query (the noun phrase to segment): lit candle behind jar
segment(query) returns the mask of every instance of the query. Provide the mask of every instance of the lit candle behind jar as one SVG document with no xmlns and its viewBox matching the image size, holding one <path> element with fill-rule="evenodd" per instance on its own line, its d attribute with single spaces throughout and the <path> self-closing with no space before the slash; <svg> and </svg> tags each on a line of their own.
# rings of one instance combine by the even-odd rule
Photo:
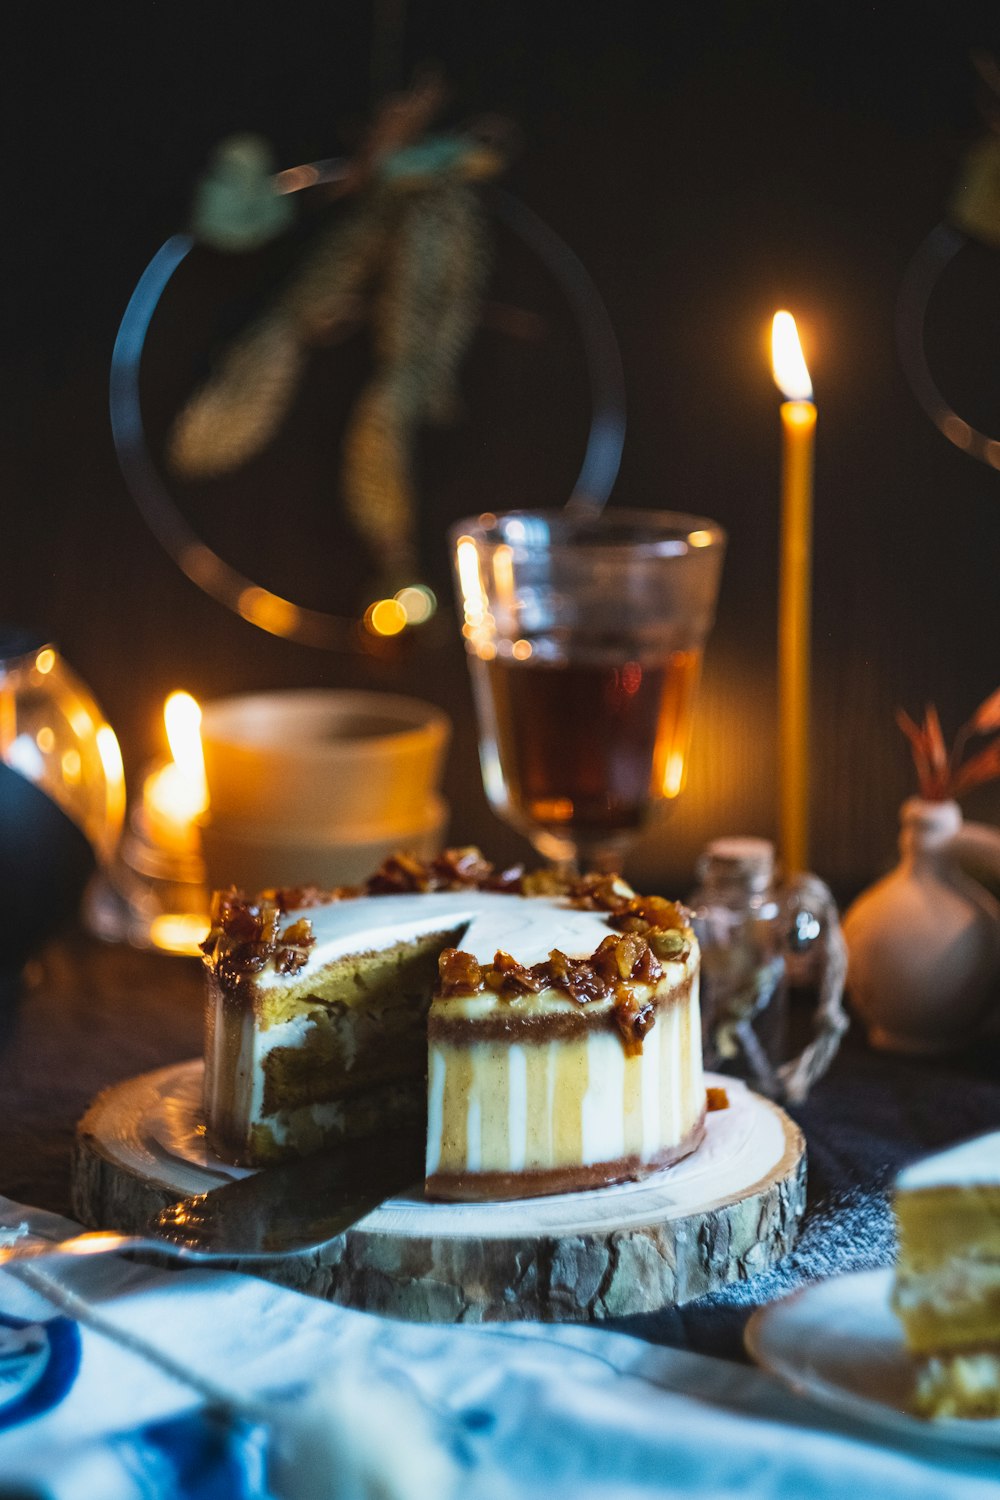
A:
<svg viewBox="0 0 1000 1500">
<path fill-rule="evenodd" d="M 148 775 L 143 787 L 143 811 L 148 836 L 159 847 L 181 853 L 196 852 L 199 844 L 198 821 L 208 809 L 208 794 L 200 735 L 201 710 L 196 700 L 187 692 L 179 691 L 169 695 L 164 708 L 164 722 L 172 760 Z"/>
<path fill-rule="evenodd" d="M 208 930 L 208 898 L 201 848 L 201 823 L 209 804 L 200 734 L 201 708 L 190 694 L 180 691 L 171 694 L 164 705 L 164 724 L 172 759 L 148 769 L 143 779 L 141 799 L 131 809 L 128 826 L 111 879 L 113 892 L 90 912 L 91 927 L 104 937 L 176 954 L 195 955 Z"/>
</svg>

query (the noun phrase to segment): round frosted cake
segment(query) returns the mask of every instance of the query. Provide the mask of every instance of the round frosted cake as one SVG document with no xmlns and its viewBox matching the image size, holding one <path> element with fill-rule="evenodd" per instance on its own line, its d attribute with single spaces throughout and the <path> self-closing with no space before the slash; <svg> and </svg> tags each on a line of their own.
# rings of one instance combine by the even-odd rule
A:
<svg viewBox="0 0 1000 1500">
<path fill-rule="evenodd" d="M 205 954 L 207 977 L 205 1112 L 209 1143 L 223 1158 L 254 1166 L 406 1122 L 427 1132 L 426 1191 L 433 1197 L 467 1199 L 511 1198 L 574 1190 L 650 1174 L 694 1149 L 703 1134 L 705 1106 L 698 999 L 698 946 L 681 907 L 659 897 L 639 897 L 618 877 L 563 878 L 551 872 L 494 871 L 475 850 L 449 851 L 429 865 L 397 856 L 361 889 L 272 891 L 250 899 L 233 890 L 217 894 Z"/>
</svg>

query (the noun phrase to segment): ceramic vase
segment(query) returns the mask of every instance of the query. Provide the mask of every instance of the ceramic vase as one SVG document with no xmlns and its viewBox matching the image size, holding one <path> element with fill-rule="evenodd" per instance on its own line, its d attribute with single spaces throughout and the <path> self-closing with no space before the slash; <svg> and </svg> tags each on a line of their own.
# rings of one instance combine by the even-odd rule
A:
<svg viewBox="0 0 1000 1500">
<path fill-rule="evenodd" d="M 900 861 L 896 868 L 859 897 L 845 915 L 843 927 L 849 953 L 847 986 L 853 1005 L 866 1025 L 872 1046 L 907 1053 L 929 1055 L 959 1050 L 979 1035 L 1000 1003 L 1000 903 L 962 868 L 962 861 L 972 850 L 978 866 L 1000 872 L 1000 830 L 964 822 L 956 802 L 910 799 L 901 808 Z"/>
</svg>

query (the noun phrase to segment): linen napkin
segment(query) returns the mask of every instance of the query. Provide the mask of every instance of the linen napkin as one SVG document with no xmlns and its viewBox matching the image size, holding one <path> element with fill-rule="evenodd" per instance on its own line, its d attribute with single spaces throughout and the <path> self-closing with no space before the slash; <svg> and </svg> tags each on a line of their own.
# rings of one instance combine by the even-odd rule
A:
<svg viewBox="0 0 1000 1500">
<path fill-rule="evenodd" d="M 907 1446 L 833 1418 L 754 1369 L 590 1328 L 513 1324 L 473 1327 L 406 1324 L 333 1306 L 258 1279 L 210 1269 L 166 1270 L 111 1257 L 82 1261 L 47 1259 L 0 1272 L 0 1495 L 52 1497 L 56 1500 L 216 1500 L 482 1500 L 542 1500 L 696 1496 L 864 1500 L 970 1500 L 1000 1495 L 1000 1456 L 925 1444 Z M 77 1226 L 0 1200 L 0 1234 L 37 1233 L 56 1239 Z"/>
</svg>

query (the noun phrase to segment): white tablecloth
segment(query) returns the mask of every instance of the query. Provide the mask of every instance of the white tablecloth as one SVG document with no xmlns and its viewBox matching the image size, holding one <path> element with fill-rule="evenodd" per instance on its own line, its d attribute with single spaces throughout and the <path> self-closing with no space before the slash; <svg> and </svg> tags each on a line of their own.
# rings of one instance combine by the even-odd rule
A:
<svg viewBox="0 0 1000 1500">
<path fill-rule="evenodd" d="M 850 1500 L 966 1500 L 1000 1495 L 1000 1457 L 926 1443 L 907 1448 L 874 1427 L 850 1427 L 753 1369 L 588 1328 L 511 1324 L 480 1328 L 404 1324 L 327 1305 L 254 1278 L 208 1269 L 164 1270 L 109 1257 L 84 1261 L 45 1259 L 0 1272 L 0 1495 L 52 1496 L 67 1500 L 255 1499 L 274 1494 L 301 1500 L 441 1500 L 672 1497 Z M 54 1239 L 76 1226 L 0 1199 L 0 1236 L 24 1226 Z"/>
</svg>

